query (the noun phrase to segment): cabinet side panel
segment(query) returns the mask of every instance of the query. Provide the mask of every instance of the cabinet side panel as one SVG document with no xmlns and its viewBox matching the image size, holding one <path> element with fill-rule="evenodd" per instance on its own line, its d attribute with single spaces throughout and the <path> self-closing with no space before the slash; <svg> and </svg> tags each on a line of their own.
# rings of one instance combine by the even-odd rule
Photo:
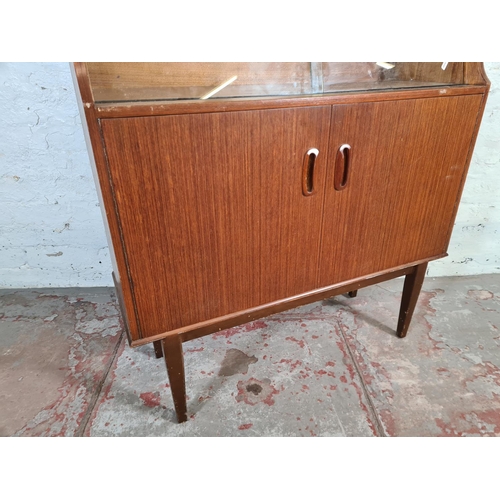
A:
<svg viewBox="0 0 500 500">
<path fill-rule="evenodd" d="M 316 277 L 330 115 L 330 106 L 285 110 L 273 110 L 102 120 L 103 133 L 143 335 L 147 337 L 305 292 L 316 287 Z M 311 197 L 302 194 L 302 172 L 305 154 L 311 147 L 321 150 L 313 173 L 318 192 Z"/>
<path fill-rule="evenodd" d="M 71 66 L 73 81 L 77 96 L 77 101 L 91 166 L 104 223 L 114 274 L 113 278 L 119 299 L 126 331 L 130 342 L 141 339 L 139 327 L 136 318 L 134 301 L 128 278 L 126 260 L 123 250 L 121 236 L 111 188 L 98 120 L 91 100 L 92 96 L 85 63 L 75 63 Z"/>
<path fill-rule="evenodd" d="M 447 250 L 450 224 L 466 166 L 469 149 L 482 99 L 482 95 L 477 95 L 336 106 L 332 107 L 332 125 L 330 143 L 331 157 L 345 142 L 351 146 L 350 168 L 348 185 L 343 191 L 336 191 L 333 187 L 334 180 L 333 167 L 328 172 L 321 258 L 320 286 L 443 254 Z"/>
</svg>

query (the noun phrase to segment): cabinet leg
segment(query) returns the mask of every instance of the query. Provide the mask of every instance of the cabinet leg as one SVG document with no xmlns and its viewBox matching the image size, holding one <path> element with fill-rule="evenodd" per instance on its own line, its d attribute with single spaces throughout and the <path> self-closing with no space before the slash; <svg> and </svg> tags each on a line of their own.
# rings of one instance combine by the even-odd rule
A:
<svg viewBox="0 0 500 500">
<path fill-rule="evenodd" d="M 181 337 L 178 335 L 172 335 L 162 340 L 163 351 L 176 413 L 178 422 L 181 423 L 187 421 L 187 415 L 186 394 L 185 383 L 184 362 Z"/>
<path fill-rule="evenodd" d="M 161 343 L 161 339 L 160 341 L 155 341 L 153 342 L 155 353 L 156 358 L 158 359 L 163 357 L 163 352 Z"/>
<path fill-rule="evenodd" d="M 398 337 L 402 338 L 406 337 L 409 325 L 413 314 L 424 279 L 427 267 L 427 263 L 425 263 L 415 266 L 413 272 L 405 277 L 397 329 L 397 333 Z"/>
<path fill-rule="evenodd" d="M 355 290 L 348 292 L 349 297 L 354 298 L 357 296 L 358 290 Z"/>
</svg>

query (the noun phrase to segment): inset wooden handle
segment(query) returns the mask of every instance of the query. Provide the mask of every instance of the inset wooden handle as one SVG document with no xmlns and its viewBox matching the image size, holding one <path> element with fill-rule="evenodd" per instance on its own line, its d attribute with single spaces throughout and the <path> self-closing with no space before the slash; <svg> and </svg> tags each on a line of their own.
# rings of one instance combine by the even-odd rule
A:
<svg viewBox="0 0 500 500">
<path fill-rule="evenodd" d="M 314 183 L 314 171 L 315 163 L 316 159 L 319 154 L 319 150 L 315 148 L 310 148 L 307 152 L 304 158 L 302 176 L 302 191 L 304 196 L 309 196 L 315 194 Z"/>
<path fill-rule="evenodd" d="M 334 184 L 335 190 L 339 191 L 345 189 L 348 181 L 350 163 L 351 149 L 350 144 L 343 144 L 337 152 L 335 163 L 334 180 Z"/>
</svg>

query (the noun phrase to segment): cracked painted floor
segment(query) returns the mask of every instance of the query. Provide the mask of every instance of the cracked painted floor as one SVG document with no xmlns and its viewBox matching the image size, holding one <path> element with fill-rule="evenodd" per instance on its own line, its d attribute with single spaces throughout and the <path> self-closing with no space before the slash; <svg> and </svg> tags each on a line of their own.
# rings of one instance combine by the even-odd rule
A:
<svg viewBox="0 0 500 500">
<path fill-rule="evenodd" d="M 126 343 L 113 288 L 0 290 L 0 436 L 500 436 L 500 274 L 463 277 L 426 279 L 407 339 L 397 339 L 394 332 L 403 280 L 395 280 L 361 290 L 356 298 L 341 296 L 278 314 L 184 344 L 189 420 L 184 424 L 177 424 L 163 359 L 155 359 L 152 344 L 132 349 Z"/>
</svg>

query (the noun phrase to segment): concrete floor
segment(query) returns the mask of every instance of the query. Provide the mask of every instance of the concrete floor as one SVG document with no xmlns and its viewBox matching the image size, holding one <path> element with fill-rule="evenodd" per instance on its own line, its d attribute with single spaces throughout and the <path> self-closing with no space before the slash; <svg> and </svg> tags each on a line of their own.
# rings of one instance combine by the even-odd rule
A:
<svg viewBox="0 0 500 500">
<path fill-rule="evenodd" d="M 299 308 L 184 344 L 189 420 L 184 424 L 176 424 L 164 361 L 155 359 L 152 344 L 131 350 L 126 343 L 113 289 L 0 290 L 0 436 L 500 436 L 500 274 L 467 277 L 426 279 L 407 339 L 397 339 L 394 334 L 402 284 L 401 278 L 359 291 L 357 298 L 338 297 Z"/>
</svg>

